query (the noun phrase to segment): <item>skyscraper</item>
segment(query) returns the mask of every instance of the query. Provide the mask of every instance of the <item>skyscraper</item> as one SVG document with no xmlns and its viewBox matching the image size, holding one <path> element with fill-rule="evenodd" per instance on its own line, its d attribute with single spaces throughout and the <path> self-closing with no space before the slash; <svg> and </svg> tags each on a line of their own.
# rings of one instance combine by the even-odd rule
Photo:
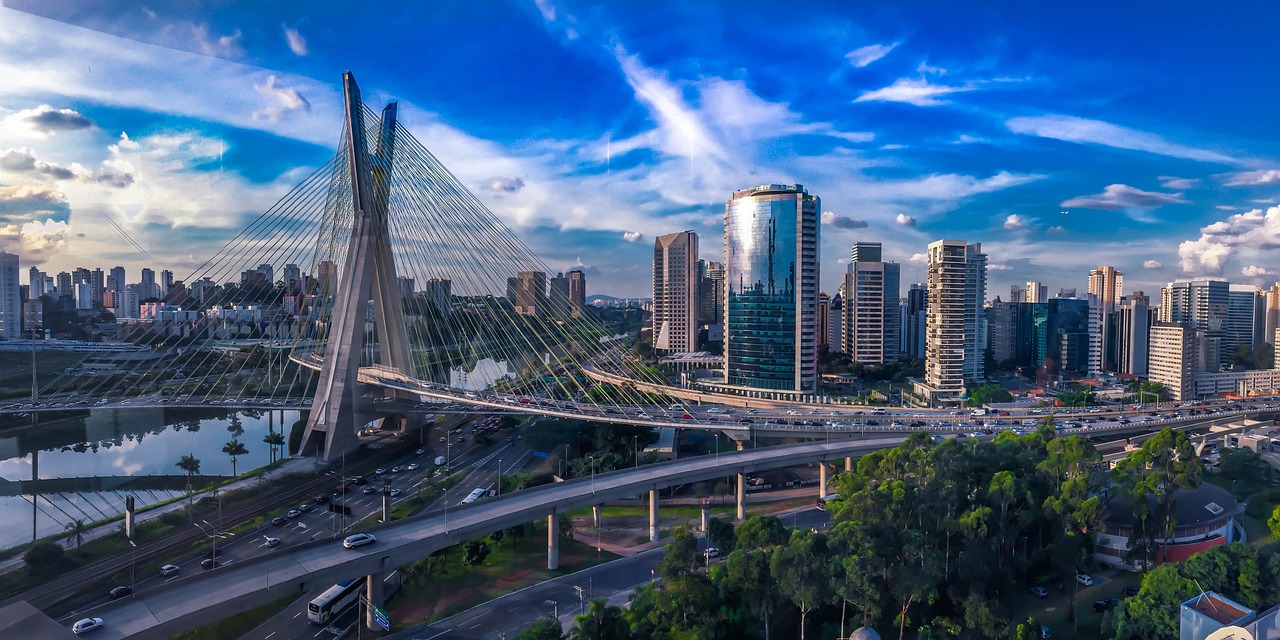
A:
<svg viewBox="0 0 1280 640">
<path fill-rule="evenodd" d="M 1172 400 L 1182 400 L 1194 398 L 1194 381 L 1201 343 L 1194 328 L 1178 323 L 1157 322 L 1150 329 L 1148 377 L 1151 381 L 1163 384 L 1169 391 Z"/>
<path fill-rule="evenodd" d="M 1148 352 L 1150 328 L 1152 323 L 1152 311 L 1147 300 L 1140 298 L 1123 298 L 1116 312 L 1116 351 L 1117 371 L 1143 377 L 1148 376 Z"/>
<path fill-rule="evenodd" d="M 451 279 L 434 277 L 426 279 L 423 283 L 422 290 L 423 296 L 430 304 L 435 313 L 442 317 L 448 317 L 452 311 Z"/>
<path fill-rule="evenodd" d="M 283 278 L 285 285 L 285 289 L 287 293 L 296 293 L 300 291 L 302 284 L 301 271 L 297 264 L 290 263 L 285 265 L 283 273 Z"/>
<path fill-rule="evenodd" d="M 1219 351 L 1211 354 L 1207 349 L 1203 355 L 1210 371 L 1218 371 L 1223 364 L 1231 362 L 1232 354 L 1221 347 L 1227 342 L 1226 337 L 1230 285 L 1226 280 L 1206 279 L 1175 280 L 1161 290 L 1160 322 L 1180 324 L 1203 332 L 1205 337 L 1218 345 Z"/>
<path fill-rule="evenodd" d="M 17 339 L 21 336 L 22 308 L 20 293 L 20 281 L 19 256 L 5 252 L 0 252 L 0 336 L 7 340 Z"/>
<path fill-rule="evenodd" d="M 1034 303 L 1040 303 L 1047 302 L 1048 298 L 1047 291 L 1047 286 L 1037 281 L 1028 281 L 1025 286 L 1024 293 L 1023 302 Z"/>
<path fill-rule="evenodd" d="M 141 278 L 138 289 L 138 293 L 140 300 L 144 300 L 152 298 L 158 298 L 159 294 L 158 287 L 155 278 L 155 271 L 149 268 L 143 268 L 141 271 Z"/>
<path fill-rule="evenodd" d="M 37 300 L 41 297 L 46 294 L 46 275 L 33 266 L 29 271 L 29 300 Z"/>
<path fill-rule="evenodd" d="M 1096 296 L 1104 312 L 1109 311 L 1123 298 L 1123 275 L 1112 266 L 1103 265 L 1089 272 L 1087 292 Z"/>
<path fill-rule="evenodd" d="M 927 309 L 927 286 L 923 283 L 913 283 L 908 290 L 901 312 L 902 321 L 901 334 L 902 354 L 914 358 L 925 358 L 925 344 Z"/>
<path fill-rule="evenodd" d="M 517 314 L 535 316 L 545 315 L 547 308 L 547 280 L 546 273 L 542 272 L 527 271 L 516 273 L 516 286 L 514 303 Z"/>
<path fill-rule="evenodd" d="M 898 310 L 900 267 L 897 263 L 882 262 L 881 242 L 860 242 L 853 245 L 844 283 L 845 295 L 843 312 L 845 316 L 842 350 L 855 362 L 866 364 L 878 364 L 897 359 L 900 334 L 900 319 Z"/>
<path fill-rule="evenodd" d="M 983 335 L 985 331 L 982 311 L 985 298 L 987 259 L 979 243 L 971 244 L 958 240 L 941 240 L 928 245 L 928 310 L 926 335 L 925 381 L 916 389 L 932 403 L 959 403 L 967 383 L 978 381 L 984 377 Z"/>
<path fill-rule="evenodd" d="M 58 273 L 56 277 L 56 290 L 59 297 L 73 297 L 74 295 L 72 275 L 65 271 Z"/>
<path fill-rule="evenodd" d="M 171 270 L 165 269 L 160 272 L 159 293 L 160 298 L 164 298 L 172 288 L 174 283 L 174 275 Z"/>
<path fill-rule="evenodd" d="M 1222 346 L 1224 357 L 1224 365 L 1233 363 L 1236 349 L 1243 346 L 1251 351 L 1267 341 L 1264 337 L 1266 318 L 1265 299 L 1261 291 L 1255 285 L 1229 285 L 1228 296 L 1227 324 Z"/>
<path fill-rule="evenodd" d="M 126 279 L 126 269 L 122 266 L 116 266 L 110 269 L 109 275 L 114 283 L 113 291 L 123 291 L 127 284 Z"/>
<path fill-rule="evenodd" d="M 569 280 L 563 272 L 558 272 L 555 277 L 550 278 L 550 295 L 549 302 L 552 315 L 556 317 L 565 317 L 569 316 Z"/>
<path fill-rule="evenodd" d="M 652 330 L 654 348 L 671 353 L 685 353 L 697 351 L 698 343 L 699 280 L 698 267 L 698 237 L 692 230 L 657 237 L 654 245 Z"/>
<path fill-rule="evenodd" d="M 708 325 L 719 325 L 723 323 L 724 309 L 725 273 L 723 263 L 717 262 L 705 263 L 701 280 L 699 313 L 701 322 Z"/>
<path fill-rule="evenodd" d="M 579 269 L 575 269 L 568 272 L 569 284 L 569 297 L 570 313 L 572 317 L 580 317 L 584 314 L 586 307 L 586 284 L 585 273 Z"/>
<path fill-rule="evenodd" d="M 726 325 L 725 337 L 726 379 L 730 385 L 787 392 L 813 393 L 817 385 L 817 305 L 819 282 L 819 228 L 820 198 L 807 193 L 802 185 L 769 184 L 734 192 L 725 209 Z"/>
</svg>

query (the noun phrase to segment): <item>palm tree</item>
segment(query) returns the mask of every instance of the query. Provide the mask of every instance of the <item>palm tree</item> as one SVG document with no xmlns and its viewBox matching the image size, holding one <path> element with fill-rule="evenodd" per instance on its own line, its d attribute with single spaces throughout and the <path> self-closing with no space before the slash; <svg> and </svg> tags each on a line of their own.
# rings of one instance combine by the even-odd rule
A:
<svg viewBox="0 0 1280 640">
<path fill-rule="evenodd" d="M 621 608 L 607 606 L 604 598 L 591 599 L 589 610 L 582 615 L 576 616 L 574 620 L 575 625 L 570 631 L 568 636 L 569 640 L 626 640 L 631 637 L 629 624 L 622 615 Z"/>
<path fill-rule="evenodd" d="M 237 460 L 238 456 L 245 455 L 249 452 L 242 442 L 235 438 L 233 438 L 224 445 L 222 451 L 230 456 L 233 466 L 233 476 L 238 476 L 236 469 Z"/>
<path fill-rule="evenodd" d="M 75 540 L 77 552 L 80 550 L 83 540 L 89 531 L 89 527 L 85 523 L 84 519 L 77 519 L 65 525 L 65 530 L 71 532 L 68 538 L 67 546 L 69 547 L 72 540 Z"/>
<path fill-rule="evenodd" d="M 276 461 L 278 454 L 282 459 L 282 453 L 277 450 L 285 444 L 285 438 L 281 432 L 272 431 L 263 437 L 263 442 L 270 446 L 270 462 L 273 463 Z"/>
<path fill-rule="evenodd" d="M 187 487 L 189 504 L 188 508 L 189 520 L 193 522 L 193 495 L 191 479 L 193 475 L 199 474 L 201 461 L 190 453 L 181 457 L 176 466 L 187 472 Z M 193 421 L 196 425 L 199 421 Z"/>
</svg>

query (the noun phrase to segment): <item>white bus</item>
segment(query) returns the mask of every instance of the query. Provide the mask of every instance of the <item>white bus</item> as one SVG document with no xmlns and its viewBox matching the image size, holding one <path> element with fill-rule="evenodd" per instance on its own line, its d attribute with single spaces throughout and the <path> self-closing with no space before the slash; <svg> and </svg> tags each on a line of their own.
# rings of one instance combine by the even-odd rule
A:
<svg viewBox="0 0 1280 640">
<path fill-rule="evenodd" d="M 339 583 L 328 589 L 309 603 L 308 608 L 308 616 L 311 623 L 318 624 L 326 624 L 336 615 L 342 613 L 349 607 L 355 604 L 360 595 L 360 590 L 365 585 L 365 580 L 348 580 Z"/>
<path fill-rule="evenodd" d="M 461 501 L 461 504 L 469 504 L 474 502 L 488 492 L 485 488 L 477 488 Z"/>
</svg>

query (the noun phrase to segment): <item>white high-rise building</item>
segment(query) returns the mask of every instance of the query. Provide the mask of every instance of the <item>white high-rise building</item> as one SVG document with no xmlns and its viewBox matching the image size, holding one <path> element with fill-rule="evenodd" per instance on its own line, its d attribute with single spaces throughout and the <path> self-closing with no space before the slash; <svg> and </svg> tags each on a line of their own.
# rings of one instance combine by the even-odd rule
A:
<svg viewBox="0 0 1280 640">
<path fill-rule="evenodd" d="M 1222 346 L 1226 365 L 1232 363 L 1236 347 L 1244 346 L 1251 350 L 1256 348 L 1266 341 L 1265 327 L 1266 323 L 1266 303 L 1264 293 L 1254 285 L 1229 285 L 1228 297 L 1227 324 Z"/>
<path fill-rule="evenodd" d="M 898 359 L 901 321 L 898 305 L 899 299 L 900 265 L 882 261 L 881 242 L 860 242 L 854 244 L 849 265 L 845 274 L 843 308 L 844 317 L 841 350 L 855 362 L 866 364 L 878 364 Z"/>
<path fill-rule="evenodd" d="M 1047 286 L 1037 281 L 1028 281 L 1025 286 L 1022 302 L 1033 303 L 1043 303 L 1048 301 L 1048 297 Z"/>
<path fill-rule="evenodd" d="M 1089 272 L 1087 293 L 1092 294 L 1096 296 L 1104 312 L 1109 311 L 1120 302 L 1123 296 L 1123 275 L 1112 266 L 1103 265 Z"/>
<path fill-rule="evenodd" d="M 20 294 L 20 284 L 19 255 L 4 252 L 0 252 L 0 337 L 7 340 L 18 339 L 21 335 L 22 309 Z"/>
<path fill-rule="evenodd" d="M 984 347 L 986 330 L 983 309 L 985 298 L 987 259 L 979 243 L 969 244 L 960 240 L 941 240 L 928 245 L 928 264 L 925 375 L 924 383 L 917 386 L 917 391 L 932 403 L 954 404 L 960 402 L 967 383 L 979 381 L 984 378 Z"/>
<path fill-rule="evenodd" d="M 1148 380 L 1164 385 L 1169 391 L 1171 400 L 1179 401 L 1193 398 L 1195 391 L 1195 375 L 1198 369 L 1200 341 L 1197 336 L 1197 329 L 1181 324 L 1157 322 L 1150 329 Z"/>
<path fill-rule="evenodd" d="M 692 230 L 657 237 L 655 241 L 653 267 L 653 301 L 652 328 L 654 348 L 671 353 L 687 353 L 697 351 L 700 274 L 698 270 L 698 236 Z"/>
</svg>

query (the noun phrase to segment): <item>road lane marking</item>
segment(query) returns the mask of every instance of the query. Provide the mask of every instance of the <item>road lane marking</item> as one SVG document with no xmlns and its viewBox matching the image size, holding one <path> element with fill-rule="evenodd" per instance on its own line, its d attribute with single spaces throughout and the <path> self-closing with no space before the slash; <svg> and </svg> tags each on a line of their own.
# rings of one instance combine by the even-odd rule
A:
<svg viewBox="0 0 1280 640">
<path fill-rule="evenodd" d="M 272 632 L 266 636 L 265 636 L 264 640 L 268 640 L 273 636 L 274 636 L 276 632 L 274 631 Z"/>
</svg>

